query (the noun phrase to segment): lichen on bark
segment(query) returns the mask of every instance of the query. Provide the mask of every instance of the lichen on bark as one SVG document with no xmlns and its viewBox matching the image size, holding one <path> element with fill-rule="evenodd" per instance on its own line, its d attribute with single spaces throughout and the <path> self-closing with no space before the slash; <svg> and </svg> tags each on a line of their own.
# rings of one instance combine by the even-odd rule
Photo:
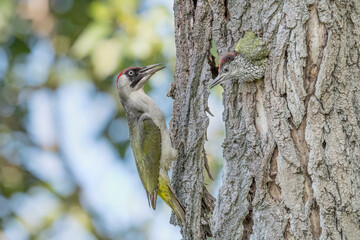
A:
<svg viewBox="0 0 360 240">
<path fill-rule="evenodd" d="M 253 62 L 257 65 L 261 66 L 266 64 L 266 60 L 270 52 L 265 42 L 253 32 L 251 31 L 247 31 L 243 34 L 245 35 L 239 39 L 236 45 L 235 50 L 235 51 L 239 53 Z"/>
</svg>

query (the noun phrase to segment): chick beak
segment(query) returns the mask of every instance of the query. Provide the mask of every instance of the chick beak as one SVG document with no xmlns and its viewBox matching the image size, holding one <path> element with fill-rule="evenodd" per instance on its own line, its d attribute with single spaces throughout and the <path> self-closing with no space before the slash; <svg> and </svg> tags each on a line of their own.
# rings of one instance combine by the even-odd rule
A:
<svg viewBox="0 0 360 240">
<path fill-rule="evenodd" d="M 222 82 L 222 81 L 225 77 L 226 75 L 224 74 L 222 75 L 218 75 L 209 85 L 210 89 Z"/>
</svg>

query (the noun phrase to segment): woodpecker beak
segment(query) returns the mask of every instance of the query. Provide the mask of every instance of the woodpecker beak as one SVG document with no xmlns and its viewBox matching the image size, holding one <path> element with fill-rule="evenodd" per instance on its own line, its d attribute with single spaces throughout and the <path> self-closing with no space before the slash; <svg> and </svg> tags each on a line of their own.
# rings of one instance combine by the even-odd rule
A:
<svg viewBox="0 0 360 240">
<path fill-rule="evenodd" d="M 132 82 L 130 86 L 136 89 L 142 88 L 145 84 L 151 77 L 153 75 L 157 72 L 165 68 L 164 66 L 159 67 L 160 65 L 164 65 L 160 63 L 159 64 L 155 64 L 144 67 L 140 69 L 139 74 L 135 81 Z"/>
<path fill-rule="evenodd" d="M 144 77 L 148 78 L 145 80 L 147 80 L 153 75 L 157 72 L 165 68 L 165 66 L 161 66 L 162 65 L 164 64 L 160 63 L 159 64 L 155 64 L 147 66 L 140 70 L 140 74 L 141 74 L 143 79 Z M 161 67 L 159 67 L 160 65 Z"/>
<path fill-rule="evenodd" d="M 222 74 L 224 75 L 218 75 L 209 85 L 210 89 L 222 82 L 223 79 L 225 78 L 226 74 Z"/>
</svg>

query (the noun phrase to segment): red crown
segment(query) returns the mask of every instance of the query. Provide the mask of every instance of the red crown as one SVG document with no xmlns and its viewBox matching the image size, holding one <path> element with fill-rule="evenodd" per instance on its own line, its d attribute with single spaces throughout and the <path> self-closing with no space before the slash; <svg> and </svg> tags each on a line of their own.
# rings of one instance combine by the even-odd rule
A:
<svg viewBox="0 0 360 240">
<path fill-rule="evenodd" d="M 118 87 L 118 81 L 120 77 L 124 72 L 125 71 L 128 69 L 134 68 L 136 67 L 129 67 L 121 71 L 119 75 L 118 74 L 116 82 L 117 90 L 119 90 Z"/>
<path fill-rule="evenodd" d="M 227 52 L 221 59 L 219 63 L 219 66 L 218 71 L 220 71 L 220 70 L 225 63 L 233 61 L 235 57 L 240 53 L 236 52 Z"/>
</svg>

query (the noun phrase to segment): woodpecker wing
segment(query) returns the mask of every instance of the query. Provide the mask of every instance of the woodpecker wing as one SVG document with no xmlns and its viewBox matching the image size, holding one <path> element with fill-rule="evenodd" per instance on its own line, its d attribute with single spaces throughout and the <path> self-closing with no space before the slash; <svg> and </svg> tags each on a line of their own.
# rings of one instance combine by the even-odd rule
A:
<svg viewBox="0 0 360 240">
<path fill-rule="evenodd" d="M 146 191 L 149 203 L 154 210 L 156 206 L 159 174 L 160 169 L 161 147 L 161 132 L 159 127 L 154 123 L 150 117 L 145 114 L 143 114 L 136 123 L 130 127 L 130 137 L 131 145 L 135 159 L 138 172 L 141 180 Z"/>
</svg>

